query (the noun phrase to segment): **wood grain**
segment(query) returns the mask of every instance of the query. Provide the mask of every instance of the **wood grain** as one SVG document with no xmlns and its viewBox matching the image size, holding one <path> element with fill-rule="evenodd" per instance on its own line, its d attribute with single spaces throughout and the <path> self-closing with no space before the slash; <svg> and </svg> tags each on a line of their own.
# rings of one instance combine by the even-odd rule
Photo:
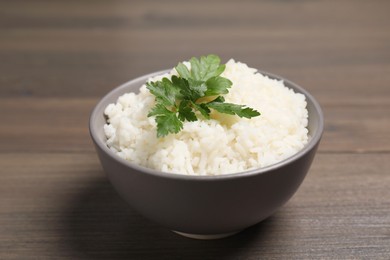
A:
<svg viewBox="0 0 390 260">
<path fill-rule="evenodd" d="M 104 176 L 94 153 L 42 153 L 38 154 L 24 153 L 9 153 L 0 157 L 2 168 L 0 192 L 0 256 L 4 259 L 25 259 L 32 255 L 50 259 L 115 259 L 119 258 L 134 259 L 186 259 L 234 259 L 285 258 L 372 259 L 385 259 L 390 253 L 389 243 L 390 235 L 390 208 L 389 193 L 390 176 L 388 172 L 390 162 L 388 154 L 319 154 L 302 186 L 293 199 L 273 216 L 265 221 L 233 237 L 221 240 L 209 241 L 200 241 L 183 238 L 143 218 L 126 205 L 117 195 Z"/>
<path fill-rule="evenodd" d="M 284 76 L 300 84 L 320 97 L 342 100 L 364 96 L 373 100 L 388 93 L 390 77 L 390 35 L 387 29 L 390 24 L 388 13 L 390 3 L 386 1 L 278 1 L 274 3 L 270 1 L 201 1 L 181 3 L 177 1 L 152 2 L 132 1 L 98 1 L 92 5 L 87 1 L 66 2 L 36 1 L 4 1 L 0 3 L 0 71 L 2 71 L 0 96 L 39 96 L 100 97 L 110 89 L 136 76 L 174 66 L 178 61 L 207 53 L 217 53 L 225 60 L 232 57 L 245 62 L 256 68 Z M 217 12 L 223 5 L 222 12 Z"/>
<path fill-rule="evenodd" d="M 161 1 L 89 0 L 71 1 L 24 0 L 0 1 L 0 200 L 0 259 L 389 259 L 390 253 L 390 31 L 390 0 L 354 1 L 350 0 L 332 1 L 257 1 L 249 0 L 183 1 L 175 0 Z M 215 52 L 225 61 L 232 57 L 253 67 L 283 76 L 301 85 L 317 98 L 325 112 L 325 131 L 317 156 L 307 177 L 295 196 L 272 217 L 230 238 L 212 241 L 200 241 L 183 238 L 139 215 L 121 200 L 107 180 L 99 164 L 88 134 L 89 114 L 99 98 L 118 85 L 140 75 L 174 66 L 180 60 Z"/>
</svg>

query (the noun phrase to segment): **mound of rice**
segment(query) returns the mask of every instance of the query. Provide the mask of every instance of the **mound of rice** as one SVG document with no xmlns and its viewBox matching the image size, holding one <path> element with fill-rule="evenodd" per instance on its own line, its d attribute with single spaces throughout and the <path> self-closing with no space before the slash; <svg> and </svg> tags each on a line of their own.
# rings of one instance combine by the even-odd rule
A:
<svg viewBox="0 0 390 260">
<path fill-rule="evenodd" d="M 211 120 L 203 120 L 192 122 L 185 122 L 183 130 L 177 134 L 171 134 L 163 138 L 156 138 L 156 125 L 154 117 L 147 117 L 148 111 L 155 105 L 155 99 L 144 84 L 140 89 L 140 94 L 128 93 L 118 98 L 117 103 L 108 105 L 104 112 L 107 117 L 107 123 L 104 127 L 108 147 L 114 152 L 124 159 L 137 164 L 165 172 L 189 175 L 216 175 L 240 172 L 246 170 L 263 167 L 276 163 L 293 155 L 303 148 L 308 141 L 308 113 L 306 106 L 305 96 L 285 87 L 282 81 L 271 79 L 242 63 L 230 59 L 222 76 L 231 80 L 233 84 L 225 98 L 227 102 L 249 106 L 259 111 L 262 115 L 250 119 L 240 118 L 236 116 L 214 113 Z M 169 74 L 162 75 L 149 80 L 154 81 L 177 74 L 174 68 Z"/>
</svg>

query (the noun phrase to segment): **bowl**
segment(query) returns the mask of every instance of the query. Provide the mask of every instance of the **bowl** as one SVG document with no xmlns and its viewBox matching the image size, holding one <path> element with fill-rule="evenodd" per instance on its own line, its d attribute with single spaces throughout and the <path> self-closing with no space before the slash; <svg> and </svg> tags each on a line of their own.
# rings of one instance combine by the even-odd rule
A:
<svg viewBox="0 0 390 260">
<path fill-rule="evenodd" d="M 131 207 L 147 218 L 184 236 L 201 239 L 214 239 L 229 236 L 258 223 L 270 216 L 293 196 L 304 179 L 311 165 L 322 135 L 324 122 L 322 111 L 317 101 L 304 89 L 292 82 L 281 77 L 266 72 L 258 71 L 271 78 L 283 80 L 286 86 L 306 96 L 308 115 L 308 127 L 310 138 L 304 148 L 294 155 L 280 162 L 267 167 L 231 174 L 212 176 L 191 176 L 161 172 L 140 166 L 122 159 L 107 147 L 103 127 L 106 122 L 104 110 L 108 104 L 116 102 L 118 97 L 127 92 L 138 92 L 139 88 L 151 77 L 167 72 L 162 71 L 138 77 L 114 89 L 102 98 L 92 112 L 89 123 L 90 133 L 102 166 L 114 188 Z"/>
</svg>

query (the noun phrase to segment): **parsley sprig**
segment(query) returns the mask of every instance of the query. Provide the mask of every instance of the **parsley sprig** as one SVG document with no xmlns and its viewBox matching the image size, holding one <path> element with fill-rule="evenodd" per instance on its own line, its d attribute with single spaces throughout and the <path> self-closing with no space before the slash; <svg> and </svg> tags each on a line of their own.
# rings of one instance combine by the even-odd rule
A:
<svg viewBox="0 0 390 260">
<path fill-rule="evenodd" d="M 198 59 L 194 57 L 190 59 L 191 69 L 189 70 L 183 63 L 179 63 L 175 68 L 180 76 L 172 76 L 171 80 L 166 77 L 159 81 L 151 82 L 146 83 L 148 90 L 155 96 L 156 102 L 155 106 L 149 111 L 148 117 L 155 116 L 155 120 L 157 124 L 157 137 L 163 137 L 171 133 L 177 133 L 183 129 L 183 122 L 188 121 L 197 121 L 200 115 L 207 119 L 210 119 L 210 114 L 212 110 L 222 113 L 248 118 L 259 116 L 259 112 L 244 105 L 239 105 L 225 102 L 223 95 L 228 93 L 232 83 L 229 79 L 220 76 L 225 69 L 225 65 L 220 63 L 220 58 L 215 55 L 202 56 Z"/>
</svg>

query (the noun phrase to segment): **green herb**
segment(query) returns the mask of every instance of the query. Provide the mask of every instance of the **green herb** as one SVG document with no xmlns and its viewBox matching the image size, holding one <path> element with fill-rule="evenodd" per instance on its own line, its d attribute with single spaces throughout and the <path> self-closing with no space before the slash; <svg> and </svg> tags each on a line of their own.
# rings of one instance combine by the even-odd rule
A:
<svg viewBox="0 0 390 260">
<path fill-rule="evenodd" d="M 183 122 L 188 121 L 197 121 L 200 116 L 209 119 L 212 110 L 222 113 L 248 118 L 259 116 L 259 112 L 244 105 L 239 105 L 230 103 L 226 103 L 222 95 L 228 93 L 232 83 L 229 79 L 220 76 L 225 69 L 225 65 L 220 65 L 220 58 L 215 55 L 202 56 L 198 59 L 194 57 L 190 59 L 191 69 L 190 71 L 183 63 L 179 63 L 175 68 L 180 76 L 174 76 L 170 79 L 164 77 L 161 81 L 149 82 L 146 85 L 150 92 L 155 96 L 156 104 L 149 112 L 148 117 L 155 116 L 155 120 L 157 124 L 157 137 L 163 137 L 171 133 L 177 133 L 183 129 Z"/>
</svg>

